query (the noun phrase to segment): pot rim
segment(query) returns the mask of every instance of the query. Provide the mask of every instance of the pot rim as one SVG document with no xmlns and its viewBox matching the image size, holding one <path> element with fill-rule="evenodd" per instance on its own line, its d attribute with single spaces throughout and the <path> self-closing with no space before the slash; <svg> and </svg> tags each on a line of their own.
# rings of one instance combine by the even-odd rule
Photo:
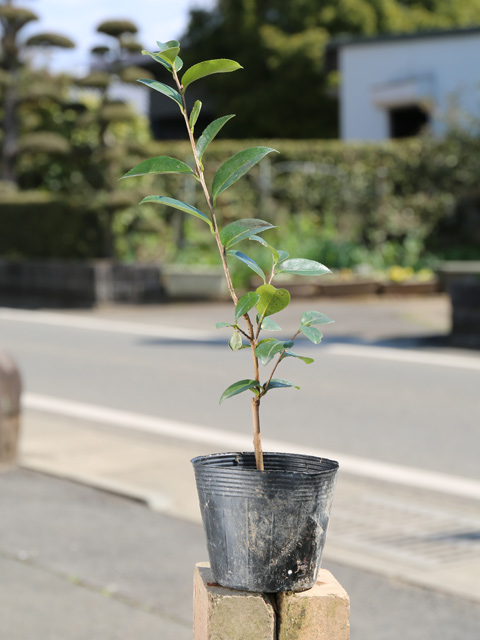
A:
<svg viewBox="0 0 480 640">
<path fill-rule="evenodd" d="M 254 451 L 236 451 L 234 452 L 226 452 L 206 454 L 194 457 L 190 461 L 194 467 L 206 467 L 215 468 L 215 472 L 224 473 L 238 472 L 244 474 L 289 474 L 314 475 L 332 472 L 338 470 L 339 464 L 337 461 L 322 457 L 301 453 L 273 452 L 268 451 L 263 453 L 265 459 L 271 456 L 280 457 L 286 459 L 297 459 L 318 464 L 325 464 L 325 468 L 319 468 L 311 469 L 307 468 L 273 469 L 267 469 L 261 471 L 252 466 L 251 468 L 234 464 L 233 461 L 237 456 L 247 456 L 255 458 Z M 218 466 L 209 464 L 213 459 L 232 458 L 232 464 L 225 466 Z"/>
</svg>

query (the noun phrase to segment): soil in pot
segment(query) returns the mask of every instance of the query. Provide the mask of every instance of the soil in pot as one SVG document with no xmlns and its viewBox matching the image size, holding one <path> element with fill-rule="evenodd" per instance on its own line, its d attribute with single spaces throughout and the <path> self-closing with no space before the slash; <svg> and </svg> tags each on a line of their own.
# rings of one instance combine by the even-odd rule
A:
<svg viewBox="0 0 480 640">
<path fill-rule="evenodd" d="M 257 592 L 303 591 L 310 588 L 315 584 L 322 557 L 338 466 L 338 462 L 299 454 L 264 453 L 265 472 L 255 469 L 254 453 L 216 454 L 194 458 L 193 463 L 211 567 L 216 582 L 225 587 Z"/>
</svg>

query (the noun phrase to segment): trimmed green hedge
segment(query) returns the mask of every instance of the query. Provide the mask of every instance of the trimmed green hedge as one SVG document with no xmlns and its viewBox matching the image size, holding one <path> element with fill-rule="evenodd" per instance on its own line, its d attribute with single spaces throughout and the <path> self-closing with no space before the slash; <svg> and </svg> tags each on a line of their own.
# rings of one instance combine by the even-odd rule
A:
<svg viewBox="0 0 480 640">
<path fill-rule="evenodd" d="M 347 144 L 337 141 L 292 141 L 288 140 L 214 141 L 207 151 L 207 162 L 217 166 L 233 154 L 249 146 L 268 145 L 280 150 L 278 155 L 272 154 L 250 173 L 222 194 L 218 202 L 222 225 L 236 218 L 259 217 L 274 222 L 280 229 L 269 233 L 269 239 L 291 253 L 319 260 L 331 267 L 351 267 L 363 263 L 379 268 L 397 264 L 416 268 L 431 264 L 435 257 L 480 259 L 480 192 L 478 176 L 480 139 L 451 136 L 445 139 L 420 138 L 376 144 L 364 143 Z M 0 196 L 0 254 L 33 257 L 96 257 L 102 253 L 103 241 L 101 227 L 89 203 L 72 205 L 52 195 L 37 203 L 4 201 Z M 125 242 L 119 242 L 120 250 L 128 244 L 128 259 L 149 254 L 190 261 L 213 262 L 217 260 L 208 227 L 200 221 L 166 207 L 137 208 L 145 223 L 134 226 L 126 222 L 123 227 Z M 164 194 L 188 201 L 201 209 L 204 205 L 199 187 L 193 180 L 180 176 L 159 176 L 154 178 L 133 179 L 121 185 L 148 194 Z M 150 155 L 168 155 L 190 161 L 189 143 L 163 142 L 152 145 Z M 248 251 L 253 254 L 262 248 L 251 242 Z M 152 223 L 152 216 L 164 220 L 160 226 Z M 166 221 L 168 232 L 157 233 Z"/>
<path fill-rule="evenodd" d="M 238 217 L 262 217 L 282 227 L 284 237 L 277 239 L 293 251 L 298 247 L 302 254 L 336 267 L 350 267 L 366 261 L 379 268 L 395 264 L 418 267 L 431 263 L 433 257 L 480 258 L 480 191 L 478 177 L 480 139 L 452 136 L 445 139 L 419 138 L 381 143 L 343 143 L 339 141 L 292 141 L 286 140 L 216 141 L 209 147 L 207 161 L 219 164 L 231 155 L 248 146 L 263 144 L 276 148 L 280 153 L 271 155 L 248 177 L 241 180 L 218 199 L 222 224 Z M 188 143 L 157 143 L 156 153 L 189 159 Z M 165 192 L 178 195 L 179 178 L 157 178 L 157 183 Z M 190 240 L 194 243 L 203 237 L 200 222 Z M 201 194 L 197 188 L 197 206 L 202 207 Z"/>
</svg>

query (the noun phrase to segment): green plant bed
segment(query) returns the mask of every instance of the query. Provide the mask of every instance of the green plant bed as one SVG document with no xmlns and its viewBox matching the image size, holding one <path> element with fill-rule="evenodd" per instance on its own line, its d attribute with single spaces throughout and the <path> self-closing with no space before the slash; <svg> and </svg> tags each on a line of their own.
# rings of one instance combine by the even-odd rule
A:
<svg viewBox="0 0 480 640">
<path fill-rule="evenodd" d="M 388 282 L 380 283 L 378 290 L 379 294 L 394 295 L 426 295 L 438 293 L 442 290 L 438 279 L 434 279 L 427 282 L 406 282 L 402 283 Z"/>
<path fill-rule="evenodd" d="M 168 298 L 176 300 L 180 299 L 189 300 L 221 300 L 228 299 L 229 295 L 222 266 L 221 267 L 202 265 L 192 265 L 175 263 L 162 265 L 161 270 L 161 280 Z"/>
</svg>

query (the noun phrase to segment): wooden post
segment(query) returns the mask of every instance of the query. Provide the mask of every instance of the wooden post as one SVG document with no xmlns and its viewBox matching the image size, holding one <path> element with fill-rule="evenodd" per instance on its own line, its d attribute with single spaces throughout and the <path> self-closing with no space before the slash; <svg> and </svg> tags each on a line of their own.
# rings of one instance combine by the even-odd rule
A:
<svg viewBox="0 0 480 640">
<path fill-rule="evenodd" d="M 17 368 L 11 357 L 5 352 L 0 349 L 0 469 L 16 464 L 20 424 L 20 406 L 21 384 L 20 376 Z"/>
</svg>

